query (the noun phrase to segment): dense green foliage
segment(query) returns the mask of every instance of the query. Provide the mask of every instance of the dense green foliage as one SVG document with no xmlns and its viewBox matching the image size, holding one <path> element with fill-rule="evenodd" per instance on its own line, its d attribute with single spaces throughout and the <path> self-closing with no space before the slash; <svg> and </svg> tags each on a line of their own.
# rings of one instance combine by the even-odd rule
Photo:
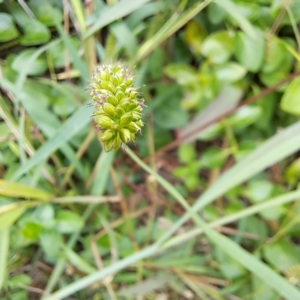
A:
<svg viewBox="0 0 300 300">
<path fill-rule="evenodd" d="M 300 300 L 300 228 L 299 221 L 300 137 L 300 71 L 300 0 L 97 0 L 91 1 L 67 0 L 0 0 L 0 286 L 0 300 L 53 299 L 195 299 Z M 129 142 L 129 148 L 107 153 L 101 149 L 103 141 L 105 150 L 119 149 L 122 142 Z M 106 67 L 120 60 L 127 69 Z M 116 84 L 109 87 L 107 77 L 112 76 Z M 104 95 L 103 88 L 113 89 L 111 95 Z M 105 68 L 99 74 L 95 71 L 98 64 Z M 105 77 L 104 83 L 96 81 L 98 75 Z M 120 126 L 112 129 L 112 120 Z"/>
</svg>

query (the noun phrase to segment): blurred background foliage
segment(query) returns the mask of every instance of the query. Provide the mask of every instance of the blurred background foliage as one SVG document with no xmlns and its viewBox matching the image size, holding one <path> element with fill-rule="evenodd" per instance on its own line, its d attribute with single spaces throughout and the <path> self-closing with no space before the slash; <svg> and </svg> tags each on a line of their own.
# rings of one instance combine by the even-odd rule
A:
<svg viewBox="0 0 300 300">
<path fill-rule="evenodd" d="M 216 180 L 234 165 L 241 163 L 233 183 L 229 180 L 215 202 L 201 209 L 200 215 L 208 222 L 224 222 L 217 229 L 287 279 L 297 289 L 300 284 L 300 207 L 297 201 L 283 205 L 271 204 L 269 208 L 249 213 L 251 207 L 299 189 L 300 167 L 299 149 L 300 81 L 299 73 L 300 51 L 300 0 L 152 0 L 97 0 L 91 1 L 69 0 L 0 0 L 0 239 L 0 299 L 23 300 L 41 298 L 138 251 L 161 237 L 184 213 L 184 209 L 158 185 L 154 177 L 146 174 L 121 150 L 116 153 L 104 153 L 97 138 L 97 132 L 91 119 L 92 111 L 86 87 L 97 64 L 121 60 L 136 72 L 135 82 L 145 100 L 144 120 L 147 124 L 142 133 L 130 147 L 184 196 L 190 204 L 209 187 L 217 189 Z M 166 250 L 76 292 L 70 299 L 223 299 L 280 300 L 281 294 L 251 272 L 201 235 L 197 235 Z M 247 156 L 273 138 L 269 148 L 246 162 Z M 192 221 L 185 224 L 175 235 L 183 234 L 194 227 Z M 227 223 L 221 219 L 234 214 Z M 239 176 L 248 182 L 240 185 Z M 299 193 L 288 201 L 300 199 Z"/>
</svg>

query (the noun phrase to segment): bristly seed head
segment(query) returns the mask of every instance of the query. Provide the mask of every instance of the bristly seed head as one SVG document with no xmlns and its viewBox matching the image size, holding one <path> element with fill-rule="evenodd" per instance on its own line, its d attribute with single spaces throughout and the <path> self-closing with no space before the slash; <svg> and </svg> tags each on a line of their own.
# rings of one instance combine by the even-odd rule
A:
<svg viewBox="0 0 300 300">
<path fill-rule="evenodd" d="M 97 128 L 101 129 L 100 140 L 102 141 L 105 151 L 115 151 L 119 149 L 121 145 L 135 140 L 137 133 L 141 132 L 141 128 L 145 125 L 142 121 L 142 111 L 145 106 L 144 99 L 140 100 L 138 96 L 137 88 L 133 87 L 133 77 L 130 73 L 127 68 L 120 64 L 108 64 L 110 65 L 97 66 L 90 85 L 90 95 L 92 99 L 95 110 L 93 115 Z"/>
</svg>

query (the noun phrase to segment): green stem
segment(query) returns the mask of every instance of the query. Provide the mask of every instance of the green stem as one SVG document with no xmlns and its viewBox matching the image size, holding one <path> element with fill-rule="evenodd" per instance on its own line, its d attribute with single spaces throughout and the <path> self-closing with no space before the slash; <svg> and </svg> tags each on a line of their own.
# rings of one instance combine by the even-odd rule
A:
<svg viewBox="0 0 300 300">
<path fill-rule="evenodd" d="M 151 246 L 146 248 L 142 250 L 111 265 L 97 272 L 87 276 L 63 288 L 50 296 L 44 298 L 44 300 L 53 300 L 62 299 L 80 290 L 85 288 L 93 283 L 102 279 L 109 275 L 117 272 L 129 266 L 134 264 L 140 260 L 149 257 L 158 251 L 156 244 Z"/>
<path fill-rule="evenodd" d="M 297 26 L 297 24 L 294 17 L 292 10 L 291 11 L 290 7 L 287 7 L 287 10 L 291 23 L 295 36 L 297 42 L 298 48 L 299 51 L 300 49 L 300 36 Z"/>
</svg>

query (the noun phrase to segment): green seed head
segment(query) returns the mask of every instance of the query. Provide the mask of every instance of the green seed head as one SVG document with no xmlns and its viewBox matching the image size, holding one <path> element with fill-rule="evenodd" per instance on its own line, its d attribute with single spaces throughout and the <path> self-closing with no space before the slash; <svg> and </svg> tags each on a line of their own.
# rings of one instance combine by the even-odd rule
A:
<svg viewBox="0 0 300 300">
<path fill-rule="evenodd" d="M 135 140 L 137 133 L 141 132 L 141 128 L 145 125 L 142 121 L 142 111 L 144 107 L 144 103 L 143 100 L 139 99 L 137 89 L 133 85 L 133 77 L 129 71 L 123 65 L 119 64 L 114 65 L 109 65 L 98 66 L 92 79 L 90 86 L 90 94 L 95 108 L 94 115 L 94 119 L 98 128 L 101 129 L 100 139 L 103 143 L 104 149 L 106 151 L 118 150 L 121 146 L 121 145 Z"/>
</svg>

